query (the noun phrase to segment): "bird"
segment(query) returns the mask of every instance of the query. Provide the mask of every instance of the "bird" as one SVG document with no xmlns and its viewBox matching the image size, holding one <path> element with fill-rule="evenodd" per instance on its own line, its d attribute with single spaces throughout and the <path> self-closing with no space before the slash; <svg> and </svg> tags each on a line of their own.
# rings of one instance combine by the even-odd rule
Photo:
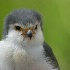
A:
<svg viewBox="0 0 70 70">
<path fill-rule="evenodd" d="M 34 10 L 30 9 L 17 9 L 13 11 L 8 14 L 5 18 L 4 24 L 3 37 L 1 41 L 0 42 L 0 70 L 60 70 L 59 65 L 55 56 L 50 46 L 44 41 L 43 27 L 42 23 L 43 25 L 41 14 Z"/>
</svg>

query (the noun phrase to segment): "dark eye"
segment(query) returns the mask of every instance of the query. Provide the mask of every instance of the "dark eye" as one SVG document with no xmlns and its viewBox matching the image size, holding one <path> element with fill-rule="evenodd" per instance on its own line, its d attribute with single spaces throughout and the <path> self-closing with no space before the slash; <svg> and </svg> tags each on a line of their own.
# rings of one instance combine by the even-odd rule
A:
<svg viewBox="0 0 70 70">
<path fill-rule="evenodd" d="M 15 26 L 16 31 L 17 30 L 21 30 L 21 27 L 19 26 Z"/>
<path fill-rule="evenodd" d="M 37 26 L 36 24 L 35 30 L 37 30 Z"/>
</svg>

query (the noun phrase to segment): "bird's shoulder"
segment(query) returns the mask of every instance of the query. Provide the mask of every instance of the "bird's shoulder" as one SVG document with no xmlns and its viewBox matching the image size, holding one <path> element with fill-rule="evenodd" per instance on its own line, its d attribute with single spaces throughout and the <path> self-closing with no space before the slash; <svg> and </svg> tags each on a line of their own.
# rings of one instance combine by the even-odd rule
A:
<svg viewBox="0 0 70 70">
<path fill-rule="evenodd" d="M 10 43 L 5 40 L 1 40 L 0 43 L 0 52 L 2 52 L 11 51 L 15 49 L 13 44 Z"/>
<path fill-rule="evenodd" d="M 55 56 L 50 46 L 45 42 L 43 44 L 45 57 L 49 57 L 48 61 L 50 61 L 51 65 L 53 65 L 54 68 L 58 68 L 58 70 L 59 70 L 59 66 Z"/>
<path fill-rule="evenodd" d="M 0 43 L 0 47 L 4 46 L 5 45 L 5 41 L 1 40 Z"/>
</svg>

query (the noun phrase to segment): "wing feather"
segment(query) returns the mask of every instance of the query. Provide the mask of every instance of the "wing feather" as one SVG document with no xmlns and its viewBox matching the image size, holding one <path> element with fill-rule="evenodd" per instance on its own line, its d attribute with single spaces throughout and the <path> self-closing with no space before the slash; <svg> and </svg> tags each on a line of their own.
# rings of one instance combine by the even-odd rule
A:
<svg viewBox="0 0 70 70">
<path fill-rule="evenodd" d="M 51 65 L 53 65 L 53 68 L 58 68 L 58 70 L 60 70 L 59 65 L 56 59 L 54 54 L 53 53 L 53 52 L 50 46 L 45 42 L 43 44 L 44 49 L 45 53 L 44 51 L 45 57 L 49 57 L 49 60 L 47 60 L 51 62 Z"/>
</svg>

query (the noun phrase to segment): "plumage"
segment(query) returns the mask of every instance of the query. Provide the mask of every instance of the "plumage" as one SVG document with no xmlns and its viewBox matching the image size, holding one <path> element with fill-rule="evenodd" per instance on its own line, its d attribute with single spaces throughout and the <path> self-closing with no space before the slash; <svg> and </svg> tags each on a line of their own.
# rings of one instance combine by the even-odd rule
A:
<svg viewBox="0 0 70 70">
<path fill-rule="evenodd" d="M 50 64 L 53 65 L 53 68 L 58 68 L 58 70 L 60 70 L 58 63 L 54 54 L 50 46 L 45 42 L 43 44 L 44 49 L 44 53 L 46 57 L 49 57 L 49 60 L 47 61 L 51 61 Z"/>
<path fill-rule="evenodd" d="M 44 41 L 44 39 L 42 29 L 42 20 L 40 14 L 39 14 L 36 12 L 32 10 L 26 9 L 18 9 L 20 10 L 16 10 L 8 15 L 5 21 L 4 25 L 4 29 L 3 38 L 0 42 L 0 57 L 1 55 L 0 60 L 0 70 L 59 70 L 59 66 L 50 46 L 47 45 Z"/>
</svg>

